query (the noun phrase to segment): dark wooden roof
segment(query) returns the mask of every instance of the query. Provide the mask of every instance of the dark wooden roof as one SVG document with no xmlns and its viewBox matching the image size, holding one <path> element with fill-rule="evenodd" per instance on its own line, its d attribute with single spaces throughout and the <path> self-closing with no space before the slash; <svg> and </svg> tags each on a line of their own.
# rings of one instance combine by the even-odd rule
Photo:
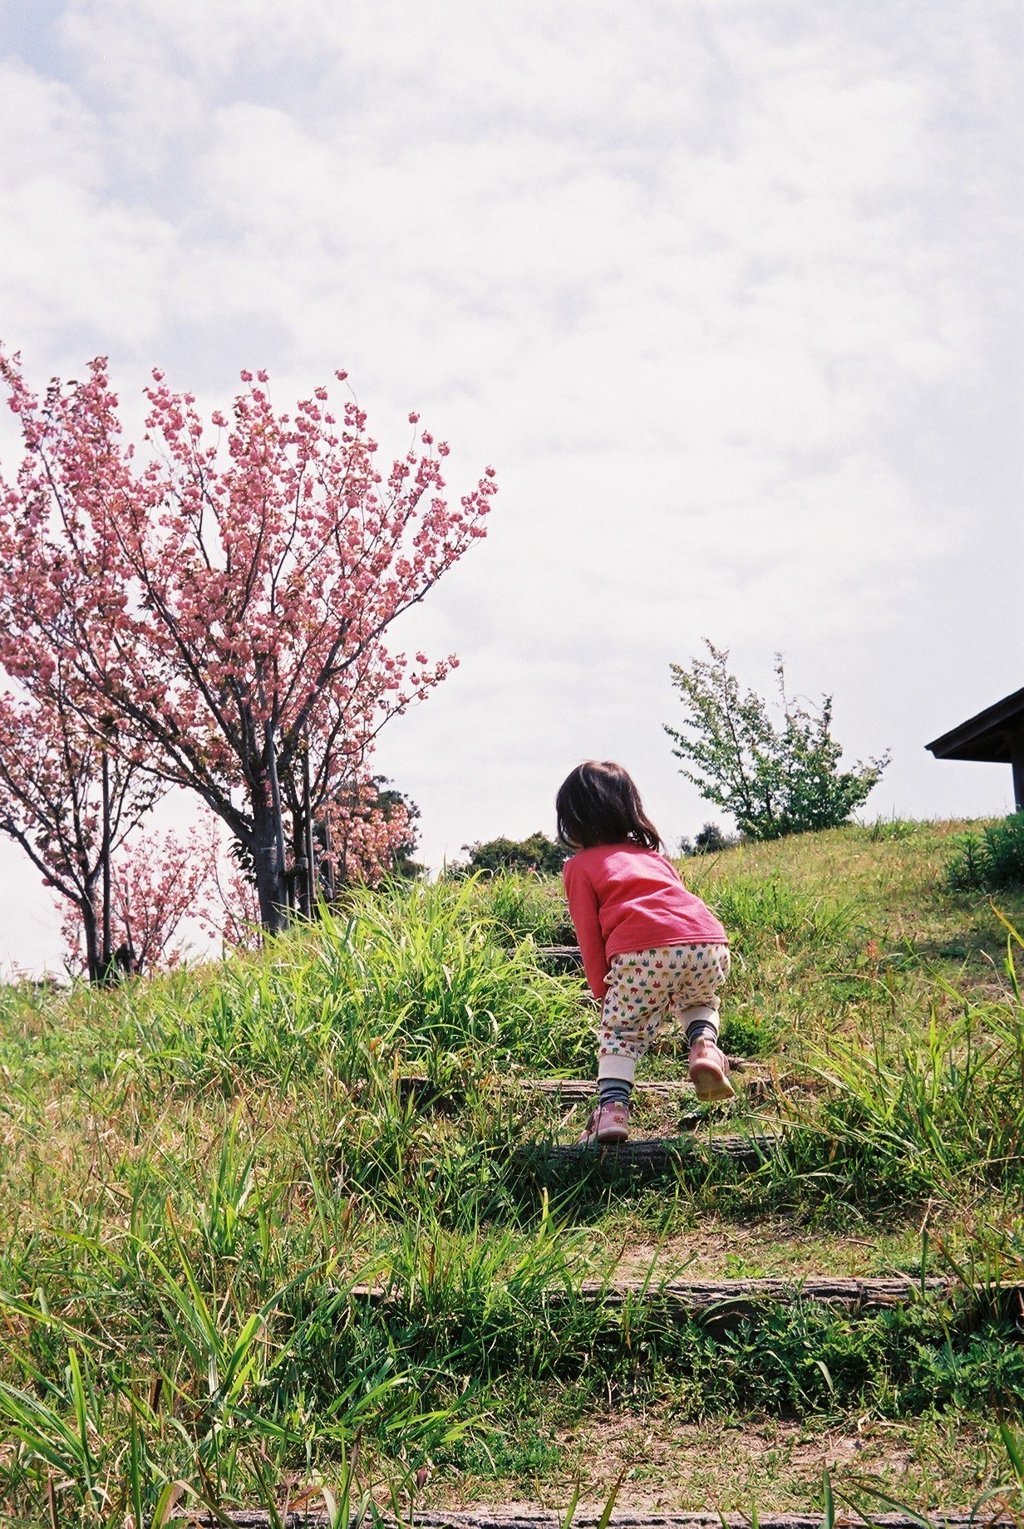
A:
<svg viewBox="0 0 1024 1529">
<path fill-rule="evenodd" d="M 1011 762 L 1020 757 L 1024 746 L 1024 687 L 969 719 L 925 746 L 936 758 L 1001 762 Z"/>
</svg>

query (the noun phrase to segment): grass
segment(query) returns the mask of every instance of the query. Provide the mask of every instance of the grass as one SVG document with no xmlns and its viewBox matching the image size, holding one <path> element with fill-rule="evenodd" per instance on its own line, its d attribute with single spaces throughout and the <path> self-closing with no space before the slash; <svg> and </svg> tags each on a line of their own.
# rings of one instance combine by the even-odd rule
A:
<svg viewBox="0 0 1024 1529">
<path fill-rule="evenodd" d="M 549 1186 L 514 1169 L 518 1143 L 564 1139 L 579 1127 L 556 1100 L 495 1085 L 521 1074 L 590 1075 L 594 1010 L 577 979 L 543 971 L 537 947 L 566 938 L 558 883 L 510 877 L 352 894 L 345 909 L 253 956 L 104 993 L 9 988 L 0 993 L 0 1504 L 5 1524 L 35 1523 L 49 1500 L 63 1523 L 138 1525 L 196 1504 L 271 1506 L 306 1492 L 342 1512 L 362 1500 L 455 1502 L 560 1492 L 589 1457 L 591 1499 L 625 1472 L 620 1505 L 651 1500 L 653 1461 L 665 1462 L 677 1506 L 775 1507 L 821 1501 L 824 1470 L 834 1493 L 909 1492 L 917 1506 L 1018 1489 L 1024 1367 L 1020 1315 L 991 1297 L 999 1280 L 1024 1279 L 1024 1032 L 1019 985 L 1024 898 L 1007 892 L 999 903 L 946 889 L 940 871 L 959 825 L 889 823 L 734 849 L 684 866 L 731 931 L 736 962 L 724 1014 L 729 1049 L 761 1058 L 776 1086 L 715 1112 L 650 1098 L 637 1115 L 641 1132 L 783 1133 L 755 1173 L 706 1156 L 654 1185 L 614 1178 L 595 1165 Z M 766 1307 L 730 1324 L 678 1322 L 655 1296 L 668 1277 L 945 1272 L 955 1294 L 861 1317 L 806 1305 Z M 648 1280 L 648 1298 L 613 1310 L 581 1297 L 581 1284 L 617 1274 Z M 433 1080 L 435 1105 L 420 1109 L 398 1083 L 415 1072 Z M 746 1438 L 761 1467 L 742 1470 L 720 1439 Z M 645 1077 L 679 1075 L 672 1049 L 649 1059 Z M 978 1469 L 936 1441 L 968 1437 Z M 834 1438 L 871 1446 L 829 1453 Z"/>
</svg>

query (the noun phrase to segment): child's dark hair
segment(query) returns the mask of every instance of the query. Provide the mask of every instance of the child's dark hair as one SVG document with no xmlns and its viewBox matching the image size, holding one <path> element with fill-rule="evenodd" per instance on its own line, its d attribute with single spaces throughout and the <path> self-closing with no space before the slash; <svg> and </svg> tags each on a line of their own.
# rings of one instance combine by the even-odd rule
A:
<svg viewBox="0 0 1024 1529">
<path fill-rule="evenodd" d="M 578 765 L 563 783 L 556 796 L 557 836 L 562 844 L 572 848 L 588 848 L 596 845 L 632 842 L 654 850 L 661 849 L 661 836 L 645 814 L 636 786 L 627 772 L 615 762 L 590 760 Z"/>
</svg>

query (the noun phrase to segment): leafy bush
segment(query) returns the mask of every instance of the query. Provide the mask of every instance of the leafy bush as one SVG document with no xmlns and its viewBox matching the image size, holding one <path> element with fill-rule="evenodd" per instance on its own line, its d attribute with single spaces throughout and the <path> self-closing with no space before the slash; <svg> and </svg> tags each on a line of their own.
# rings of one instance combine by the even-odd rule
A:
<svg viewBox="0 0 1024 1529">
<path fill-rule="evenodd" d="M 493 922 L 495 938 L 503 945 L 513 946 L 530 937 L 539 945 L 576 944 L 576 933 L 568 914 L 560 878 L 519 874 L 508 872 L 481 879 L 476 885 L 481 915 Z"/>
<path fill-rule="evenodd" d="M 1024 886 L 1024 812 L 1017 812 L 1001 822 L 987 826 L 980 834 L 968 833 L 955 840 L 954 851 L 947 863 L 945 873 L 947 886 L 953 891 L 986 890 Z"/>
<path fill-rule="evenodd" d="M 727 835 L 715 822 L 706 822 L 703 827 L 692 839 L 687 836 L 679 838 L 679 857 L 690 857 L 698 855 L 717 853 L 725 849 L 736 845 L 740 841 L 738 835 Z"/>
<path fill-rule="evenodd" d="M 706 641 L 711 660 L 694 660 L 689 668 L 671 664 L 672 679 L 686 710 L 682 731 L 664 727 L 676 745 L 674 753 L 693 767 L 679 772 L 697 786 L 704 798 L 733 815 L 742 834 L 759 841 L 786 835 L 841 826 L 864 801 L 889 763 L 889 752 L 845 771 L 838 768 L 843 748 L 831 736 L 832 697 L 823 695 L 820 707 L 809 706 L 787 695 L 781 655 L 776 657 L 775 670 L 781 726 L 774 725 L 765 700 L 751 690 L 742 695 L 737 679 L 727 670 L 728 650 L 719 650 Z"/>
<path fill-rule="evenodd" d="M 467 875 L 477 871 L 501 872 L 507 871 L 553 875 L 559 873 L 569 853 L 568 849 L 556 843 L 541 831 L 537 831 L 522 841 L 514 841 L 504 836 L 489 841 L 462 845 L 467 860 L 453 862 L 447 869 L 449 876 Z"/>
<path fill-rule="evenodd" d="M 726 1009 L 722 1016 L 721 1041 L 727 1052 L 750 1059 L 770 1056 L 777 1050 L 784 1031 L 783 1021 L 772 1015 L 760 1014 L 750 1009 L 735 1011 Z"/>
</svg>

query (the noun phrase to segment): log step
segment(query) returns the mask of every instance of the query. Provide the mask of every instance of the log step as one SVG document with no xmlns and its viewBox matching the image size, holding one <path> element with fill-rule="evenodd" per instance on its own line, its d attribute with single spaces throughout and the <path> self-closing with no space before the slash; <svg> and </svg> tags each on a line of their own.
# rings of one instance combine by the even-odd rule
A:
<svg viewBox="0 0 1024 1529">
<path fill-rule="evenodd" d="M 554 1097 L 569 1103 L 589 1101 L 597 1097 L 597 1085 L 593 1079 L 509 1077 L 496 1077 L 485 1085 L 496 1090 L 520 1091 Z M 426 1108 L 435 1103 L 457 1104 L 465 1098 L 465 1088 L 457 1083 L 445 1085 L 420 1075 L 407 1075 L 397 1078 L 396 1088 L 401 1102 L 412 1101 L 417 1108 Z M 766 1069 L 740 1058 L 730 1058 L 730 1067 L 749 1102 L 759 1102 L 787 1089 L 787 1085 L 772 1078 Z M 637 1096 L 665 1099 L 693 1096 L 693 1086 L 688 1079 L 639 1081 L 635 1086 Z"/>
<path fill-rule="evenodd" d="M 575 1289 L 553 1288 L 543 1295 L 546 1306 L 553 1309 L 579 1302 L 615 1310 L 642 1305 L 657 1308 L 678 1320 L 731 1320 L 765 1307 L 807 1302 L 842 1309 L 847 1315 L 868 1314 L 908 1304 L 921 1296 L 950 1297 L 963 1290 L 978 1309 L 996 1317 L 1024 1319 L 1024 1283 L 1009 1281 L 992 1286 L 965 1287 L 955 1280 L 936 1276 L 921 1277 L 906 1275 L 850 1277 L 811 1275 L 793 1279 L 768 1277 L 709 1280 L 646 1280 L 584 1281 Z M 402 1296 L 401 1288 L 375 1284 L 352 1286 L 348 1294 L 353 1301 L 381 1307 Z"/>
<path fill-rule="evenodd" d="M 597 1097 L 597 1083 L 590 1079 L 522 1078 L 510 1081 L 507 1086 L 569 1102 L 587 1102 Z M 776 1093 L 787 1091 L 785 1084 L 780 1084 L 766 1073 L 748 1064 L 731 1068 L 743 1094 L 749 1101 L 758 1101 L 774 1097 Z M 647 1098 L 669 1100 L 694 1096 L 694 1087 L 688 1078 L 675 1080 L 640 1081 L 635 1084 L 633 1097 L 638 1100 Z"/>
<path fill-rule="evenodd" d="M 413 1529 L 560 1529 L 565 1522 L 564 1513 L 509 1509 L 467 1511 L 418 1510 L 402 1521 Z M 871 1513 L 868 1520 L 851 1510 L 840 1508 L 834 1521 L 846 1529 L 867 1525 L 885 1529 L 922 1529 L 922 1523 L 938 1529 L 978 1529 L 979 1519 L 975 1510 L 955 1508 L 930 1510 L 924 1513 Z M 732 1513 L 646 1513 L 614 1510 L 609 1521 L 610 1529 L 750 1529 L 750 1515 Z M 795 1514 L 758 1512 L 759 1529 L 824 1529 L 826 1518 L 822 1511 Z M 1019 1529 L 1019 1521 L 1006 1509 L 995 1503 L 984 1517 L 985 1529 Z M 580 1506 L 572 1517 L 573 1529 L 595 1529 L 602 1521 L 602 1506 L 588 1508 Z"/>
<path fill-rule="evenodd" d="M 841 1308 L 849 1315 L 867 1314 L 908 1304 L 922 1295 L 951 1298 L 963 1292 L 975 1313 L 1020 1324 L 1024 1321 L 1024 1283 L 1010 1280 L 968 1288 L 952 1278 L 907 1276 L 845 1277 L 813 1275 L 791 1281 L 772 1277 L 730 1279 L 722 1281 L 669 1281 L 656 1285 L 651 1281 L 618 1281 L 612 1286 L 586 1281 L 580 1288 L 581 1295 L 615 1309 L 640 1300 L 656 1302 L 669 1312 L 683 1318 L 728 1321 L 770 1305 L 789 1305 L 800 1301 Z"/>
<path fill-rule="evenodd" d="M 585 1299 L 616 1310 L 639 1301 L 654 1302 L 683 1317 L 697 1317 L 726 1309 L 732 1314 L 770 1304 L 791 1304 L 798 1301 L 841 1307 L 850 1312 L 870 1312 L 908 1303 L 916 1293 L 949 1294 L 954 1287 L 949 1280 L 929 1276 L 923 1281 L 908 1276 L 876 1277 L 850 1277 L 810 1276 L 795 1280 L 768 1277 L 731 1279 L 720 1281 L 616 1281 L 613 1286 L 594 1281 L 583 1282 L 578 1293 Z"/>
<path fill-rule="evenodd" d="M 579 945 L 551 945 L 537 947 L 537 955 L 541 965 L 550 971 L 565 972 L 581 971 L 583 967 L 581 951 Z"/>
<path fill-rule="evenodd" d="M 566 1513 L 511 1506 L 491 1510 L 484 1508 L 472 1511 L 433 1509 L 411 1510 L 399 1520 L 386 1511 L 378 1511 L 373 1520 L 383 1529 L 564 1529 Z M 839 1508 L 833 1523 L 843 1529 L 980 1529 L 1019 1529 L 1020 1519 L 998 1501 L 986 1504 L 983 1518 L 970 1508 L 928 1508 L 920 1512 L 871 1513 L 867 1519 L 846 1506 Z M 750 1514 L 725 1512 L 659 1513 L 629 1511 L 615 1509 L 608 1521 L 609 1529 L 749 1529 L 752 1521 Z M 236 1529 L 269 1529 L 272 1524 L 282 1523 L 286 1529 L 329 1529 L 330 1517 L 312 1505 L 296 1510 L 286 1509 L 273 1520 L 265 1510 L 237 1510 L 215 1517 L 196 1513 L 188 1521 L 197 1526 L 232 1525 Z M 828 1520 L 821 1510 L 799 1513 L 758 1512 L 757 1521 L 761 1529 L 827 1529 Z M 605 1521 L 601 1504 L 594 1506 L 578 1506 L 571 1519 L 572 1529 L 596 1529 Z"/>
<path fill-rule="evenodd" d="M 516 1166 L 532 1171 L 577 1169 L 583 1172 L 593 1169 L 624 1172 L 643 1177 L 654 1176 L 688 1163 L 699 1163 L 708 1156 L 726 1159 L 743 1168 L 756 1169 L 778 1149 L 779 1135 L 758 1134 L 741 1136 L 733 1135 L 687 1139 L 633 1139 L 621 1144 L 596 1147 L 577 1144 L 539 1143 L 524 1145 L 512 1150 L 511 1159 Z"/>
<path fill-rule="evenodd" d="M 570 1098 L 592 1098 L 598 1093 L 595 1079 L 543 1078 L 517 1077 L 497 1085 Z M 639 1079 L 635 1085 L 635 1094 L 667 1098 L 692 1093 L 694 1087 L 688 1078 L 645 1081 Z M 766 1073 L 750 1064 L 730 1059 L 730 1071 L 739 1075 L 738 1080 L 744 1086 L 750 1081 L 768 1081 Z"/>
</svg>

